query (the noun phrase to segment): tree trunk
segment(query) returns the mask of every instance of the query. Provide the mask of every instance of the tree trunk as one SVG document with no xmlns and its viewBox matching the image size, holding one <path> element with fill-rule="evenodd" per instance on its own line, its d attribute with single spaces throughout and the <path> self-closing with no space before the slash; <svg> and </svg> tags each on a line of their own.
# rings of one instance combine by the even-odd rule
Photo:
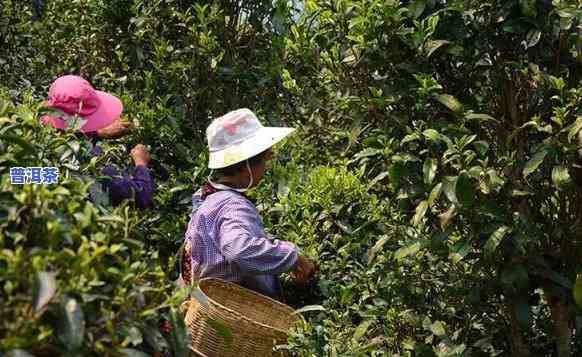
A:
<svg viewBox="0 0 582 357">
<path fill-rule="evenodd" d="M 510 326 L 510 332 L 511 354 L 514 357 L 527 357 L 530 355 L 530 351 L 521 327 L 518 320 L 513 302 L 508 302 L 507 307 L 507 314 L 509 318 Z"/>
<path fill-rule="evenodd" d="M 558 357 L 571 357 L 571 349 L 570 345 L 571 343 L 572 331 L 570 327 L 570 320 L 569 307 L 567 302 L 560 298 L 555 296 L 550 296 L 548 300 L 550 306 L 552 319 L 554 327 L 554 333 L 558 355 Z"/>
</svg>

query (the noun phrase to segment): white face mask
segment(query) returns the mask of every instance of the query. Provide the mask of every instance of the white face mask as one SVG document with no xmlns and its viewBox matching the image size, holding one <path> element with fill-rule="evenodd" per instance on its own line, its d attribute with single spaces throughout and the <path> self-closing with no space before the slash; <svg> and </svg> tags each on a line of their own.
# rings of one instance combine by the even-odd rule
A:
<svg viewBox="0 0 582 357">
<path fill-rule="evenodd" d="M 246 160 L 246 165 L 249 175 L 250 178 L 248 186 L 245 188 L 235 188 L 225 185 L 218 183 L 214 183 L 211 179 L 209 175 L 208 180 L 211 186 L 212 186 L 216 189 L 223 190 L 233 190 L 239 192 L 245 192 L 249 190 L 252 186 L 254 182 L 253 179 L 252 169 L 251 168 L 248 160 Z"/>
</svg>

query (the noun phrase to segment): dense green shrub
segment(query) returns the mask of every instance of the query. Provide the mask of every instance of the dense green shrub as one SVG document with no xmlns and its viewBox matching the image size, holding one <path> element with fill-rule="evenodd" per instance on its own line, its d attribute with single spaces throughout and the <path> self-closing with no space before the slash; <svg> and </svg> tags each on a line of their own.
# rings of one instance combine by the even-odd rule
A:
<svg viewBox="0 0 582 357">
<path fill-rule="evenodd" d="M 152 352 L 173 351 L 178 354 L 187 347 L 184 336 L 180 337 L 185 346 L 177 346 L 167 341 L 158 328 L 158 324 L 180 301 L 169 284 L 157 249 L 150 241 L 139 235 L 137 227 L 144 224 L 145 217 L 126 204 L 115 209 L 90 202 L 89 195 L 94 183 L 87 174 L 97 177 L 95 159 L 89 160 L 92 143 L 80 140 L 72 134 L 58 135 L 53 128 L 42 128 L 38 120 L 36 105 L 31 104 L 14 107 L 3 99 L 0 103 L 0 169 L 2 193 L 0 203 L 0 285 L 2 292 L 0 335 L 3 350 L 26 349 L 37 356 L 107 354 L 112 355 L 117 350 L 144 346 Z M 60 183 L 51 185 L 12 185 L 7 170 L 15 166 L 58 167 L 60 171 Z"/>
<path fill-rule="evenodd" d="M 494 340 L 495 347 L 515 355 L 545 354 L 555 342 L 558 355 L 567 356 L 580 346 L 572 333 L 579 330 L 580 312 L 572 296 L 582 285 L 574 283 L 580 270 L 579 190 L 580 75 L 579 66 L 582 56 L 580 37 L 581 5 L 574 1 L 415 1 L 402 3 L 395 1 L 336 1 L 306 2 L 306 16 L 291 29 L 292 39 L 287 42 L 290 61 L 287 67 L 293 87 L 287 88 L 310 116 L 302 118 L 313 140 L 327 143 L 320 150 L 327 160 L 338 156 L 349 159 L 352 167 L 362 168 L 378 195 L 391 199 L 420 234 L 409 237 L 399 252 L 410 258 L 423 253 L 470 274 L 459 276 L 474 293 L 446 307 L 457 309 L 471 300 L 492 306 L 485 317 L 508 323 L 509 343 Z M 442 297 L 443 302 L 459 288 L 449 288 Z M 467 348 L 479 341 L 465 338 Z"/>
</svg>

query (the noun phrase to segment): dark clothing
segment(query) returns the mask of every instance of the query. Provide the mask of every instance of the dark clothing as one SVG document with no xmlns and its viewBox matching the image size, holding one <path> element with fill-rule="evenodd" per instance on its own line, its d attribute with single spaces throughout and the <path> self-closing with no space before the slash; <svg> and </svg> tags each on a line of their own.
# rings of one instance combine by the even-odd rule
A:
<svg viewBox="0 0 582 357">
<path fill-rule="evenodd" d="M 148 168 L 141 166 L 137 166 L 133 171 L 133 176 L 125 172 L 122 175 L 116 167 L 108 166 L 102 169 L 103 175 L 112 177 L 111 181 L 105 184 L 105 187 L 109 193 L 111 202 L 114 206 L 118 205 L 125 199 L 131 198 L 135 196 L 135 202 L 137 207 L 141 209 L 149 208 L 153 206 L 154 181 Z"/>
<path fill-rule="evenodd" d="M 155 184 L 149 168 L 141 166 L 134 167 L 133 172 L 126 170 L 121 171 L 114 166 L 108 165 L 102 169 L 102 175 L 111 177 L 111 180 L 103 184 L 108 193 L 112 205 L 119 205 L 123 200 L 128 199 L 135 198 L 136 206 L 141 209 L 151 208 L 153 205 L 153 196 Z M 79 133 L 78 136 L 82 136 L 91 140 L 94 145 L 92 152 L 92 156 L 100 156 L 104 152 L 98 144 L 99 139 L 96 133 Z"/>
</svg>

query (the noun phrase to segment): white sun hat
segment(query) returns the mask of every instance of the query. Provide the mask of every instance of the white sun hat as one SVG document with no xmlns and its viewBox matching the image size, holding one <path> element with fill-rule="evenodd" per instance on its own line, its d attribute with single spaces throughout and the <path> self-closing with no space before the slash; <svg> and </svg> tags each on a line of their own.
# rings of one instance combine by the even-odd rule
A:
<svg viewBox="0 0 582 357">
<path fill-rule="evenodd" d="M 261 124 L 255 114 L 250 110 L 246 108 L 242 108 L 228 113 L 214 120 L 208 127 L 206 132 L 209 150 L 209 169 L 218 169 L 230 166 L 248 159 L 268 149 L 283 139 L 294 131 L 294 128 L 280 127 L 266 127 Z"/>
</svg>

